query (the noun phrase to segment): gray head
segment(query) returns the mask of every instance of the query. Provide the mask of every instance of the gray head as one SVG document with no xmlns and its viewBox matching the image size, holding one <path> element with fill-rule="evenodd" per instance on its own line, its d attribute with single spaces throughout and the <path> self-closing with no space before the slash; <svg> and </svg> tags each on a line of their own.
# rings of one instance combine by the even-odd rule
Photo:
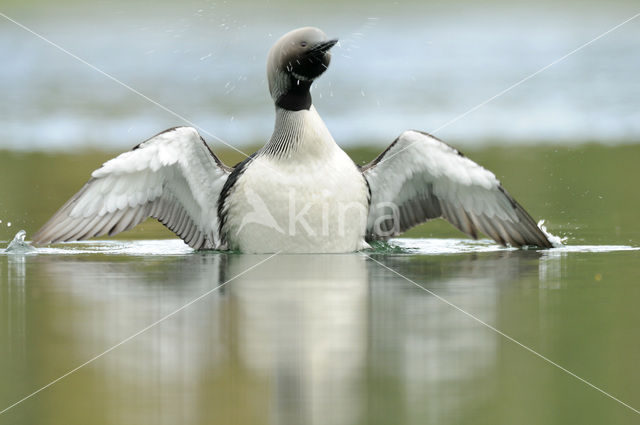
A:
<svg viewBox="0 0 640 425">
<path fill-rule="evenodd" d="M 277 106 L 291 110 L 309 109 L 311 105 L 311 97 L 309 91 L 312 82 L 322 74 L 328 67 L 331 58 L 329 50 L 337 43 L 336 39 L 328 40 L 326 35 L 320 30 L 312 27 L 305 27 L 291 31 L 280 38 L 271 49 L 268 56 L 267 71 L 270 93 Z"/>
</svg>

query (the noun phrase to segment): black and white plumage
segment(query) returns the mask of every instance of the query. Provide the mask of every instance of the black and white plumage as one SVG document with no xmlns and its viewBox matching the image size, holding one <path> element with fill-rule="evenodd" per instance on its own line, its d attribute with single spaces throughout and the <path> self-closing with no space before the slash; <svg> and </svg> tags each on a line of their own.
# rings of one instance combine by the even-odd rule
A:
<svg viewBox="0 0 640 425">
<path fill-rule="evenodd" d="M 453 148 L 429 134 L 417 131 L 405 131 L 377 159 L 361 168 L 370 186 L 372 197 L 367 226 L 367 239 L 389 238 L 428 220 L 442 217 L 466 234 L 476 239 L 481 231 L 503 245 L 551 247 L 550 242 L 527 212 L 511 197 L 492 173 L 469 159 Z"/>
<path fill-rule="evenodd" d="M 170 129 L 142 143 L 132 150 L 109 161 L 92 173 L 92 178 L 34 236 L 34 242 L 39 244 L 85 239 L 106 234 L 112 235 L 131 228 L 149 217 L 155 217 L 195 249 L 234 249 L 246 252 L 350 252 L 368 247 L 368 241 L 389 238 L 428 220 L 441 217 L 475 239 L 481 231 L 503 245 L 551 247 L 550 242 L 528 214 L 502 187 L 494 175 L 433 136 L 418 131 L 406 131 L 370 164 L 359 168 L 336 143 L 312 104 L 310 89 L 312 82 L 326 70 L 330 62 L 329 50 L 337 43 L 315 28 L 308 27 L 292 31 L 279 39 L 269 52 L 267 68 L 269 87 L 276 109 L 276 120 L 273 135 L 265 146 L 245 161 L 232 168 L 225 166 L 211 151 L 195 129 L 187 127 Z"/>
<path fill-rule="evenodd" d="M 132 228 L 149 217 L 156 218 L 183 239 L 187 244 L 196 249 L 216 248 L 219 244 L 216 208 L 218 196 L 231 170 L 220 162 L 193 128 L 177 127 L 165 131 L 136 146 L 133 150 L 106 162 L 103 166 L 92 173 L 92 177 L 33 237 L 34 242 L 39 244 L 86 239 L 107 234 L 113 235 Z"/>
</svg>

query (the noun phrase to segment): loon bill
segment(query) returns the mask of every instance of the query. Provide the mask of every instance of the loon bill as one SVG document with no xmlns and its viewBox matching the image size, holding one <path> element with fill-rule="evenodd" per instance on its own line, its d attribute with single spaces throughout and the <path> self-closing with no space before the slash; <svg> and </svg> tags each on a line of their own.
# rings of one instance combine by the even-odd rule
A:
<svg viewBox="0 0 640 425">
<path fill-rule="evenodd" d="M 276 114 L 273 134 L 264 147 L 234 167 L 228 167 L 219 160 L 195 129 L 190 127 L 171 128 L 141 143 L 132 150 L 108 161 L 92 173 L 91 179 L 33 236 L 35 244 L 82 240 L 106 234 L 113 235 L 132 228 L 149 217 L 158 219 L 194 249 L 238 250 L 244 252 L 348 252 L 367 248 L 369 241 L 395 236 L 416 225 L 435 218 L 443 218 L 474 239 L 481 231 L 503 245 L 551 247 L 550 242 L 531 217 L 506 191 L 493 174 L 431 135 L 417 131 L 405 131 L 379 156 L 368 165 L 358 167 L 336 143 L 312 103 L 310 88 L 313 81 L 325 72 L 330 62 L 330 50 L 336 43 L 317 28 L 307 27 L 288 32 L 269 51 L 267 69 L 269 89 L 275 105 Z"/>
</svg>

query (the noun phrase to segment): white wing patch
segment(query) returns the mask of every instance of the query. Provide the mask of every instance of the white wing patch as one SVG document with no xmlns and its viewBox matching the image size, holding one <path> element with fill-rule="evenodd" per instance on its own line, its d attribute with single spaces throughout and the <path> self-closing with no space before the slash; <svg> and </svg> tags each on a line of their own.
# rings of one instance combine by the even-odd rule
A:
<svg viewBox="0 0 640 425">
<path fill-rule="evenodd" d="M 161 133 L 142 143 L 134 149 L 108 161 L 92 173 L 92 177 L 79 192 L 70 199 L 34 236 L 34 242 L 40 244 L 85 239 L 106 234 L 112 235 L 131 228 L 149 217 L 156 217 L 193 248 L 216 248 L 219 242 L 217 212 L 217 199 L 230 170 L 219 161 L 210 151 L 195 129 L 187 127 L 178 127 Z"/>
<path fill-rule="evenodd" d="M 533 245 L 549 247 L 550 243 L 529 215 L 502 187 L 494 174 L 462 155 L 458 151 L 428 134 L 415 131 L 406 131 L 381 155 L 362 169 L 371 189 L 371 203 L 367 227 L 368 239 L 389 238 L 430 219 L 441 217 L 449 221 L 460 230 L 475 238 L 479 230 L 504 245 L 509 244 L 516 246 Z"/>
</svg>

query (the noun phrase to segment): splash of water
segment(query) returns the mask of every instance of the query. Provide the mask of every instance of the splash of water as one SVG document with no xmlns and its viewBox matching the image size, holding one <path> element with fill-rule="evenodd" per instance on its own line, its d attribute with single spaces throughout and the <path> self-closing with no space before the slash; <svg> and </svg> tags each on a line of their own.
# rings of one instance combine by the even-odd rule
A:
<svg viewBox="0 0 640 425">
<path fill-rule="evenodd" d="M 560 248 L 564 246 L 564 244 L 567 240 L 567 236 L 561 237 L 557 236 L 550 233 L 546 228 L 545 224 L 544 226 L 545 221 L 544 219 L 538 222 L 537 225 L 551 243 L 554 248 Z"/>
<path fill-rule="evenodd" d="M 365 251 L 378 254 L 398 254 L 409 253 L 412 251 L 402 247 L 398 245 L 387 241 L 380 240 L 378 241 L 374 241 L 368 242 L 372 248 Z"/>
<path fill-rule="evenodd" d="M 4 252 L 6 253 L 19 254 L 33 253 L 37 250 L 24 240 L 26 236 L 26 230 L 20 230 L 9 244 Z"/>
</svg>

